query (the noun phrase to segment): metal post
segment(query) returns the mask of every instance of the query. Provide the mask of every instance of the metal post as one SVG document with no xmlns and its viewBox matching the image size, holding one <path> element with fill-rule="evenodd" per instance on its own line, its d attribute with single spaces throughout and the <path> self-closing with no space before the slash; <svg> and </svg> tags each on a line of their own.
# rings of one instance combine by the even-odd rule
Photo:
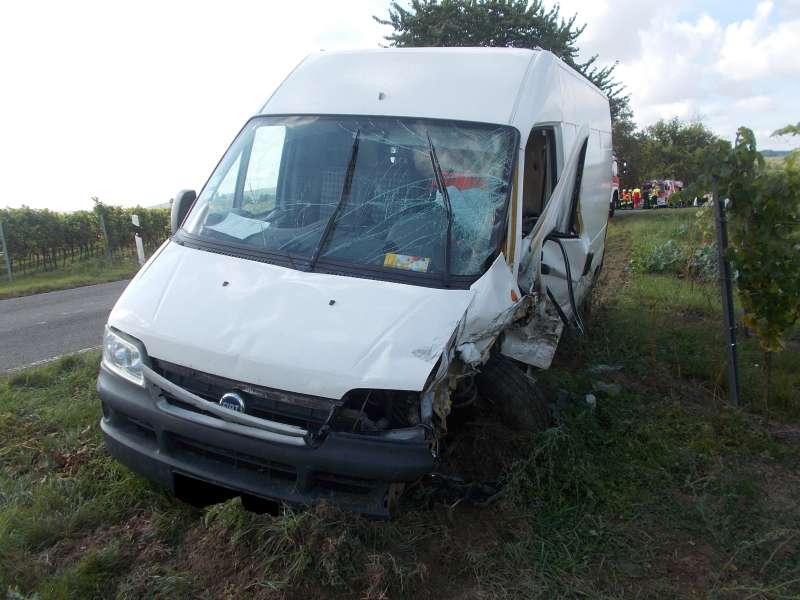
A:
<svg viewBox="0 0 800 600">
<path fill-rule="evenodd" d="M 712 195 L 715 214 L 721 293 L 723 305 L 728 362 L 728 375 L 731 403 L 735 406 L 740 406 L 740 393 L 738 364 L 736 346 L 736 326 L 732 292 L 730 266 L 725 255 L 728 246 L 727 227 L 723 202 L 718 196 L 716 177 L 712 177 Z"/>
<path fill-rule="evenodd" d="M 10 283 L 13 279 L 10 260 L 7 248 L 7 245 L 2 223 L 0 221 L 0 248 L 3 254 L 5 266 L 7 274 L 7 278 Z"/>
</svg>

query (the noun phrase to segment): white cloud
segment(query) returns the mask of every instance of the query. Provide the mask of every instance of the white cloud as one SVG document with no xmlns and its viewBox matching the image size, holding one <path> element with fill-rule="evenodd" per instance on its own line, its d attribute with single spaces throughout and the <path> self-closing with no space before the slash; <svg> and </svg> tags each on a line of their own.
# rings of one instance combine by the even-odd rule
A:
<svg viewBox="0 0 800 600">
<path fill-rule="evenodd" d="M 697 114 L 697 106 L 688 101 L 679 101 L 676 102 L 657 104 L 648 107 L 648 112 L 654 115 L 655 118 L 647 120 L 648 122 L 660 119 L 668 119 L 673 117 L 677 117 L 685 120 L 690 118 Z"/>
<path fill-rule="evenodd" d="M 686 0 L 678 0 L 668 3 L 657 0 L 562 0 L 560 3 L 562 16 L 571 16 L 577 14 L 576 25 L 586 24 L 586 28 L 579 40 L 579 46 L 584 50 L 583 55 L 587 56 L 597 53 L 602 60 L 611 63 L 617 61 L 624 62 L 635 59 L 640 54 L 639 32 L 650 25 L 654 20 L 672 18 L 679 7 L 686 3 Z"/>
<path fill-rule="evenodd" d="M 708 56 L 714 49 L 720 29 L 719 25 L 707 15 L 702 15 L 694 22 L 657 20 L 647 29 L 638 32 L 640 51 L 637 59 L 619 66 L 619 75 L 627 81 L 640 82 L 632 90 L 635 102 L 642 107 L 658 104 L 682 102 L 700 97 L 707 93 L 710 81 L 702 72 L 708 68 Z"/>
<path fill-rule="evenodd" d="M 740 109 L 746 111 L 763 111 L 772 109 L 775 105 L 775 101 L 772 97 L 761 95 L 743 98 L 738 100 L 734 103 L 735 109 Z"/>
<path fill-rule="evenodd" d="M 778 9 L 781 20 L 791 20 L 800 18 L 800 0 L 784 0 L 781 4 Z"/>
<path fill-rule="evenodd" d="M 380 0 L 357 0 L 341 3 L 323 1 L 286 3 L 267 0 L 228 2 L 160 2 L 149 0 L 125 4 L 100 1 L 53 2 L 16 2 L 5 7 L 0 22 L 0 56 L 4 56 L 0 73 L 0 158 L 3 174 L 1 205 L 28 205 L 63 210 L 91 207 L 91 195 L 112 203 L 152 205 L 169 199 L 180 187 L 200 188 L 216 162 L 246 119 L 256 112 L 271 91 L 306 54 L 323 48 L 376 47 L 385 31 L 370 15 L 384 12 L 387 4 Z"/>
<path fill-rule="evenodd" d="M 771 24 L 769 18 L 773 10 L 773 2 L 762 2 L 757 7 L 753 18 L 728 25 L 725 30 L 724 41 L 716 67 L 724 77 L 738 81 L 785 76 L 790 77 L 800 75 L 800 19 L 782 22 L 775 26 Z"/>
<path fill-rule="evenodd" d="M 3 172 L 1 205 L 28 205 L 65 210 L 90 207 L 91 195 L 112 203 L 149 205 L 165 201 L 182 187 L 200 188 L 235 133 L 285 75 L 307 52 L 324 49 L 376 47 L 387 30 L 371 19 L 372 14 L 386 15 L 389 0 L 305 1 L 289 3 L 267 0 L 139 2 L 125 4 L 96 0 L 9 2 L 0 21 L 0 163 Z M 766 138 L 767 133 L 800 118 L 796 98 L 800 97 L 800 0 L 755 4 L 748 8 L 723 0 L 674 0 L 562 0 L 562 15 L 578 14 L 577 23 L 589 23 L 579 42 L 586 56 L 597 52 L 606 62 L 621 61 L 617 72 L 630 91 L 637 121 L 644 126 L 661 117 L 702 115 L 717 133 L 732 136 L 740 123 L 753 126 L 763 147 L 789 147 L 797 140 Z M 722 14 L 735 4 L 738 15 L 734 19 Z"/>
<path fill-rule="evenodd" d="M 738 20 L 731 20 L 726 11 L 735 7 L 731 4 L 714 7 L 712 2 L 670 4 L 622 0 L 614 5 L 604 4 L 594 6 L 595 16 L 579 42 L 586 56 L 597 52 L 607 63 L 622 57 L 616 72 L 630 94 L 637 122 L 644 126 L 660 118 L 678 117 L 691 119 L 699 116 L 720 135 L 732 138 L 738 126 L 747 125 L 756 130 L 761 146 L 769 148 L 788 148 L 795 140 L 770 138 L 768 133 L 789 122 L 796 122 L 800 116 L 795 99 L 800 93 L 800 0 L 786 0 L 778 4 L 771 2 L 753 3 Z M 567 6 L 577 8 L 588 0 L 572 0 Z M 746 7 L 735 5 L 738 11 Z"/>
</svg>

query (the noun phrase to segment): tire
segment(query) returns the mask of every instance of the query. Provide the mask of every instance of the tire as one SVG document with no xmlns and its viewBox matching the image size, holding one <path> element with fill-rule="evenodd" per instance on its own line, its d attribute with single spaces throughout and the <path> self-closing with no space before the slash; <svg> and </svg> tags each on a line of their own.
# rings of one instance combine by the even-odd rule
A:
<svg viewBox="0 0 800 600">
<path fill-rule="evenodd" d="M 525 373 L 516 362 L 498 353 L 486 363 L 476 378 L 479 394 L 494 405 L 502 421 L 511 429 L 534 431 L 543 431 L 551 425 L 551 414 L 550 405 L 536 382 Z"/>
</svg>

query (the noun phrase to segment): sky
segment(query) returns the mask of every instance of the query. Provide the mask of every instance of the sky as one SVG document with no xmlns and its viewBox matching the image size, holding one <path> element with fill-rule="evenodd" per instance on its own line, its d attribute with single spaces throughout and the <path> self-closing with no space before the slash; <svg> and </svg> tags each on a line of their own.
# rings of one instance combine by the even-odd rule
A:
<svg viewBox="0 0 800 600">
<path fill-rule="evenodd" d="M 93 196 L 109 204 L 150 206 L 168 201 L 180 188 L 200 189 L 234 136 L 298 62 L 311 51 L 378 47 L 389 30 L 370 17 L 387 13 L 388 0 L 205 1 L 141 0 L 134 2 L 29 0 L 4 5 L 0 26 L 0 206 L 27 206 L 64 211 L 91 208 Z M 628 88 L 637 123 L 642 127 L 663 118 L 701 119 L 718 134 L 731 139 L 740 124 L 755 130 L 761 148 L 784 149 L 794 146 L 791 139 L 769 137 L 772 131 L 800 118 L 800 0 L 670 0 L 561 0 L 562 13 L 588 25 L 578 43 L 584 57 L 597 53 L 604 64 L 618 63 L 617 76 Z"/>
</svg>

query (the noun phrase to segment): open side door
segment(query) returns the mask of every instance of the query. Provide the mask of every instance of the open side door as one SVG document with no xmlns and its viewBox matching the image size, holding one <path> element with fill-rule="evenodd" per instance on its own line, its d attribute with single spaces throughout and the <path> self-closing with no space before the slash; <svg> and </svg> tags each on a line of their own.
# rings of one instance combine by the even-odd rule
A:
<svg viewBox="0 0 800 600">
<path fill-rule="evenodd" d="M 542 246 L 540 270 L 540 290 L 558 306 L 560 314 L 571 320 L 579 332 L 583 334 L 583 327 L 578 310 L 589 288 L 592 259 L 589 236 L 585 234 L 581 216 L 581 190 L 588 140 L 588 131 L 585 139 L 579 140 L 575 147 L 577 154 L 570 173 L 571 186 L 565 186 L 564 195 L 560 205 L 555 225 L 543 239 Z"/>
<path fill-rule="evenodd" d="M 585 124 L 578 133 L 577 138 L 557 184 L 547 204 L 530 233 L 522 242 L 522 256 L 518 280 L 521 290 L 538 296 L 535 313 L 527 323 L 508 331 L 502 348 L 503 354 L 539 368 L 548 368 L 563 330 L 563 321 L 567 321 L 582 332 L 583 327 L 578 310 L 590 287 L 592 258 L 589 238 L 582 225 L 580 205 L 583 170 L 590 129 Z"/>
</svg>

